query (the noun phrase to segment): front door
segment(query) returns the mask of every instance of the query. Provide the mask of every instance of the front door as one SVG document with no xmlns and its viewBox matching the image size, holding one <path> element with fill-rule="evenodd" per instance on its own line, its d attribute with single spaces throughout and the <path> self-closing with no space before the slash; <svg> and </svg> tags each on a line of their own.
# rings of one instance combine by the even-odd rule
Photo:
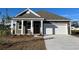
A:
<svg viewBox="0 0 79 59">
<path fill-rule="evenodd" d="M 40 34 L 40 21 L 34 21 L 34 34 Z"/>
</svg>

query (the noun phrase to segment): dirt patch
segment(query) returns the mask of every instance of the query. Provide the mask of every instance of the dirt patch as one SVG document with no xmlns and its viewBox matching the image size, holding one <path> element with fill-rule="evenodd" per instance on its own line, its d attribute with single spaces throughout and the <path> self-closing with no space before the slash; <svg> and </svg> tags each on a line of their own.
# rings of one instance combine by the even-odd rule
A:
<svg viewBox="0 0 79 59">
<path fill-rule="evenodd" d="M 40 37 L 36 38 L 32 37 L 34 36 L 6 36 L 8 37 L 4 36 L 6 37 L 0 37 L 9 43 L 5 44 L 1 45 L 0 43 L 0 49 L 3 50 L 45 50 L 46 49 L 45 45 L 44 40 L 43 38 L 38 38 Z"/>
</svg>

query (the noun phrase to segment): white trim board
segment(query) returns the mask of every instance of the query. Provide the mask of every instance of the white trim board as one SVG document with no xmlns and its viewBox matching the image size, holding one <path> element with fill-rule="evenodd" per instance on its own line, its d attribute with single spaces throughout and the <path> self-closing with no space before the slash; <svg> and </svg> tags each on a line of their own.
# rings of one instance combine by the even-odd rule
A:
<svg viewBox="0 0 79 59">
<path fill-rule="evenodd" d="M 28 21 L 33 20 L 37 21 L 44 20 L 44 18 L 13 18 L 13 20 L 27 20 Z"/>
<path fill-rule="evenodd" d="M 16 17 L 21 14 L 25 12 L 25 11 L 29 11 L 38 17 L 42 17 L 40 15 L 28 8 L 23 11 L 19 13 L 14 17 Z"/>
</svg>

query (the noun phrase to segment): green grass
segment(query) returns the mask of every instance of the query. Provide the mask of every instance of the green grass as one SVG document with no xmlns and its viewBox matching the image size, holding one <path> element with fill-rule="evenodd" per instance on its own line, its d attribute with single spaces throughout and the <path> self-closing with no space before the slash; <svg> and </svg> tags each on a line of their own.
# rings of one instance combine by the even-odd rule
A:
<svg viewBox="0 0 79 59">
<path fill-rule="evenodd" d="M 79 30 L 71 30 L 72 34 L 79 34 Z"/>
<path fill-rule="evenodd" d="M 73 32 L 79 32 L 79 30 L 70 30 Z"/>
<path fill-rule="evenodd" d="M 0 30 L 0 36 L 3 36 L 11 34 L 10 33 L 10 31 L 8 30 Z"/>
</svg>

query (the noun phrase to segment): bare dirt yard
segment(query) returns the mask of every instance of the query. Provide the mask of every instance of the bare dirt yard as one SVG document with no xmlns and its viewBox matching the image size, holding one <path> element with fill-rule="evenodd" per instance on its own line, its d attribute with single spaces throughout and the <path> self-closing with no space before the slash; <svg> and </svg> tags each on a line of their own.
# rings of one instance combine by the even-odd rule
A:
<svg viewBox="0 0 79 59">
<path fill-rule="evenodd" d="M 36 38 L 32 36 L 1 36 L 0 39 L 0 50 L 46 50 L 44 39 L 42 37 L 38 37 Z"/>
</svg>

